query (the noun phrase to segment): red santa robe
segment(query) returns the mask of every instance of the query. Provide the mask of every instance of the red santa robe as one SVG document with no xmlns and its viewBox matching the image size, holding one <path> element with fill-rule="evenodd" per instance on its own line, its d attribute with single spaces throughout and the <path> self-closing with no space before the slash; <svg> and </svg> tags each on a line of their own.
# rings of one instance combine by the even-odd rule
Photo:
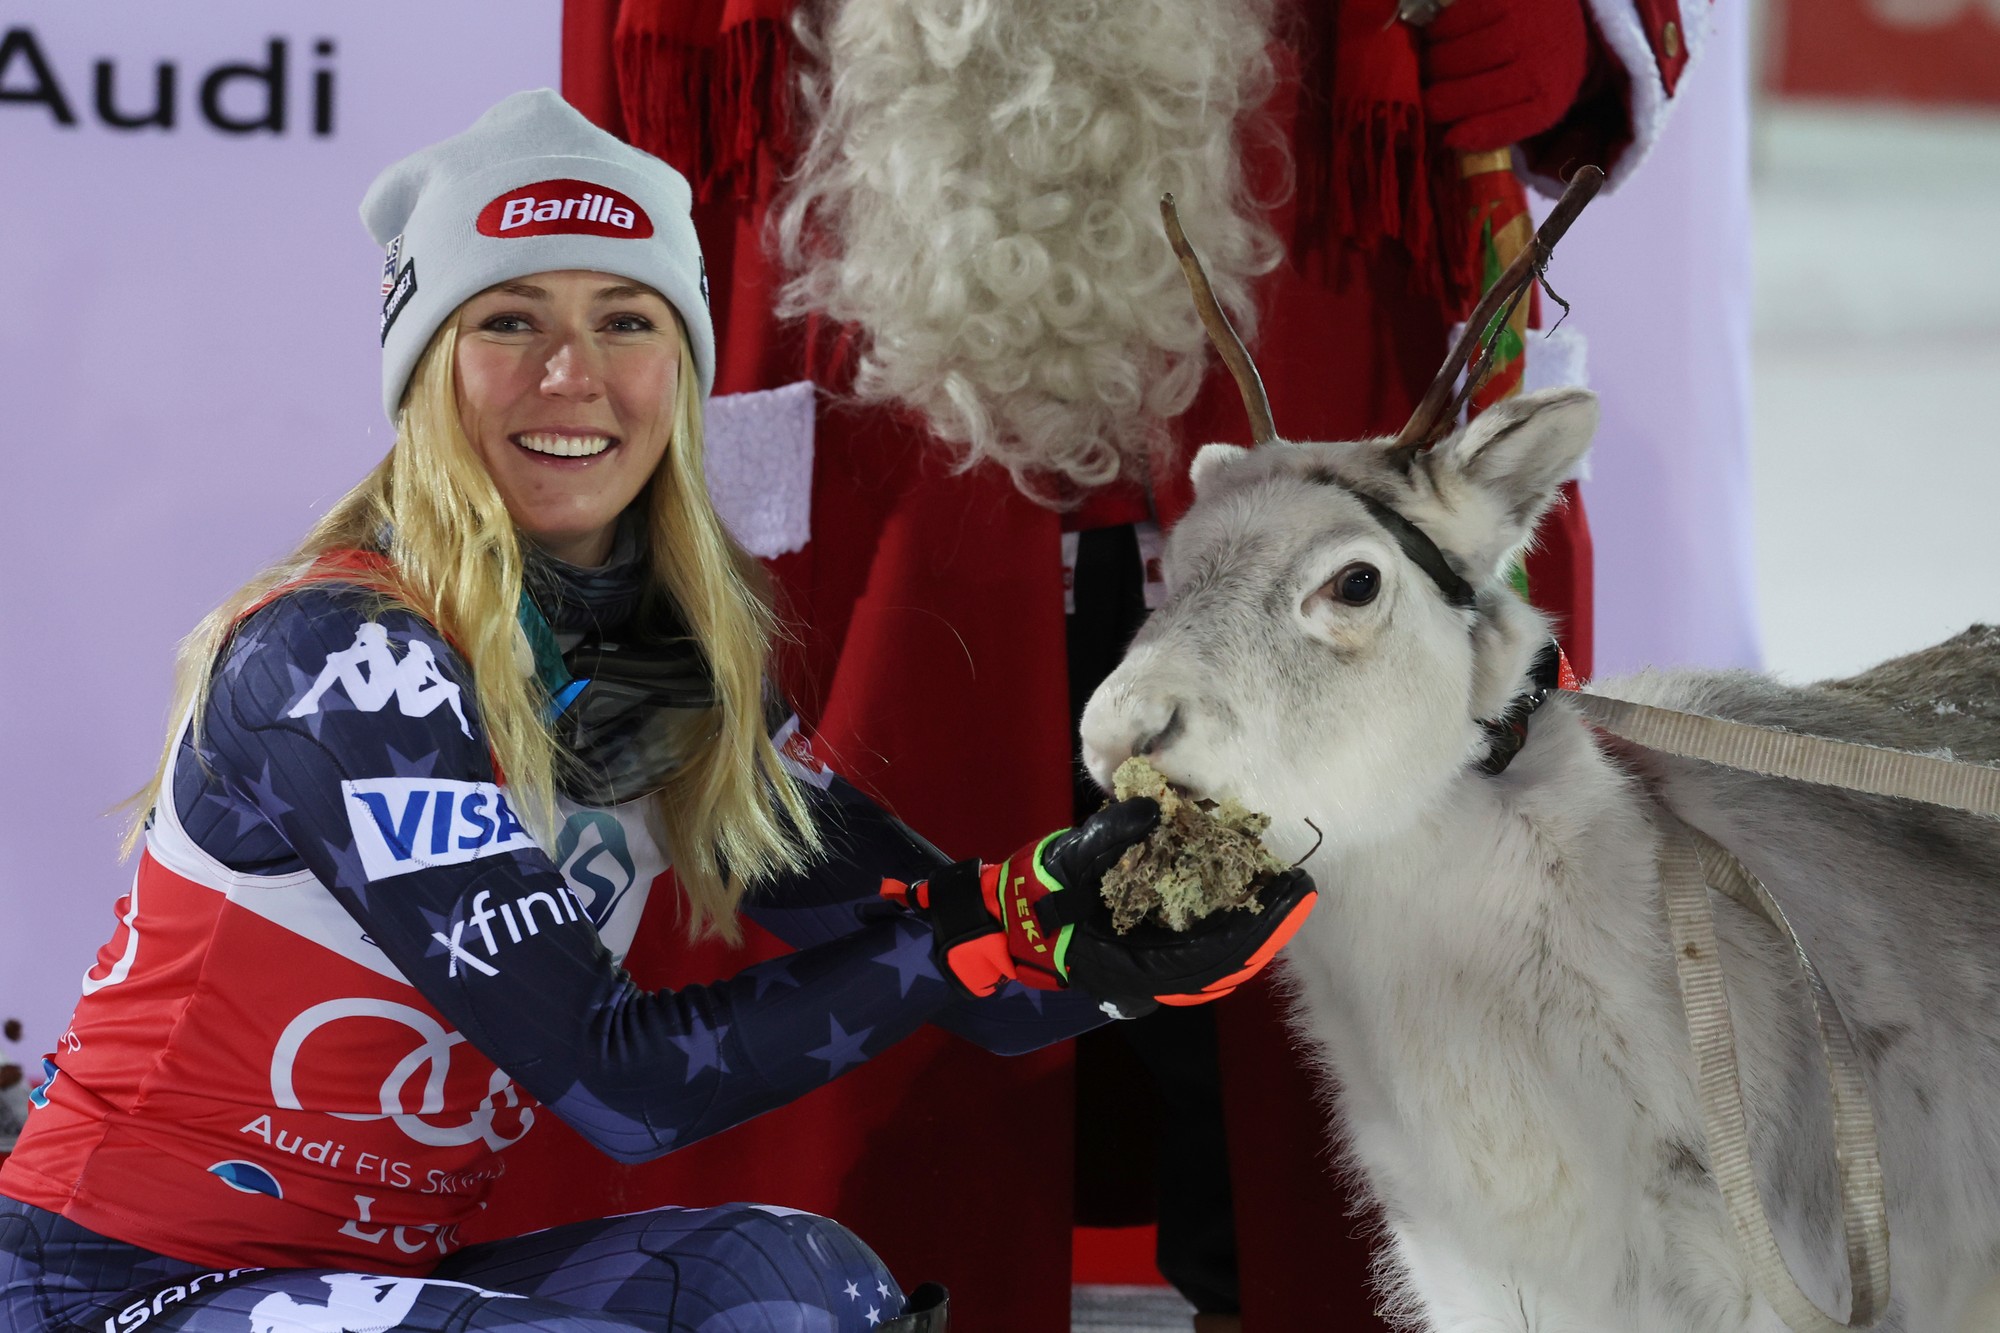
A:
<svg viewBox="0 0 2000 1333">
<path fill-rule="evenodd" d="M 795 138 L 785 122 L 788 0 L 711 0 L 629 9 L 613 61 L 617 0 L 567 0 L 564 93 L 587 113 L 690 173 L 712 291 L 720 395 L 810 380 L 823 387 L 815 427 L 809 543 L 771 563 L 795 641 L 782 672 L 823 753 L 951 855 L 995 857 L 1070 819 L 1070 754 L 1060 515 L 1029 500 L 992 466 L 959 473 L 913 415 L 842 401 L 855 367 L 854 333 L 816 320 L 784 325 L 773 315 L 782 278 L 764 244 L 766 210 Z M 577 1143 L 517 1165 L 506 1212 L 489 1218 L 493 1234 L 656 1204 L 762 1200 L 834 1215 L 865 1238 L 906 1284 L 938 1279 L 953 1289 L 954 1329 L 974 1333 L 1067 1329 L 1070 1275 L 1072 1078 L 1066 1047 L 1003 1060 L 939 1032 L 925 1032 L 799 1102 L 641 1168 L 616 1167 Z M 1378 1329 L 1352 1202 L 1330 1173 L 1329 1117 L 1285 1036 L 1267 987 L 1251 986 L 1218 1006 L 1246 1329 Z M 1396 430 L 1440 364 L 1452 315 L 1444 259 L 1392 237 L 1298 241 L 1291 203 L 1272 222 L 1294 241 L 1289 259 L 1260 285 L 1257 358 L 1281 432 L 1294 439 L 1347 439 Z M 1548 173 L 1586 159 L 1628 171 L 1658 128 L 1706 0 L 1592 0 L 1601 58 L 1584 107 L 1536 144 L 1529 161 Z M 1529 565 L 1539 600 L 1564 622 L 1569 651 L 1588 670 L 1588 561 L 1578 512 Z M 1247 438 L 1234 383 L 1216 371 L 1175 429 L 1183 445 Z M 752 927 L 743 947 L 692 946 L 649 986 L 712 979 L 784 948 Z M 1156 477 L 1158 516 L 1168 526 L 1189 502 L 1183 473 Z M 1288 126 L 1297 114 L 1297 80 L 1282 82 L 1271 110 Z M 1086 508 L 1108 523 L 1136 517 L 1116 495 Z"/>
</svg>

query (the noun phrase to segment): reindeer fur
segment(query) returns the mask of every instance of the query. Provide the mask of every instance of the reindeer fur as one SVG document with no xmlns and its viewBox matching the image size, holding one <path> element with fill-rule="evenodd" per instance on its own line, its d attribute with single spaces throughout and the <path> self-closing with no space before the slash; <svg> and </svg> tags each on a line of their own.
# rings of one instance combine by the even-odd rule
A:
<svg viewBox="0 0 2000 1333">
<path fill-rule="evenodd" d="M 1957 1333 L 2000 1258 L 2000 828 L 1971 817 L 1615 750 L 1557 697 L 1538 713 L 1519 758 L 1497 778 L 1473 768 L 1486 742 L 1475 720 L 1497 715 L 1521 688 L 1548 628 L 1500 576 L 1587 447 L 1597 414 L 1591 395 L 1569 389 L 1511 400 L 1413 461 L 1372 442 L 1205 448 L 1194 465 L 1198 499 L 1167 547 L 1168 598 L 1088 705 L 1084 757 L 1100 781 L 1136 750 L 1179 785 L 1272 814 L 1272 850 L 1297 858 L 1325 831 L 1309 866 L 1323 897 L 1284 959 L 1299 1034 L 1337 1088 L 1337 1131 L 1385 1217 L 1389 1310 L 1409 1327 L 1464 1333 L 1782 1333 L 1753 1288 L 1709 1171 L 1654 857 L 1662 805 L 1736 851 L 1785 906 L 1847 1014 L 1879 1116 L 1892 1238 L 1893 1292 L 1884 1333 Z M 1760 1183 L 1784 1252 L 1807 1295 L 1837 1314 L 1848 1299 L 1824 1078 L 1802 986 L 1780 940 L 1732 902 L 1715 898 Z M 1619 697 L 1843 738 L 2000 761 L 2000 726 L 1955 704 L 1911 708 L 1894 666 L 1841 687 L 1790 687 L 1743 672 L 1651 674 L 1596 687 Z M 1481 593 L 1474 611 L 1454 610 L 1352 495 L 1361 488 L 1426 531 Z M 1999 643 L 1960 662 L 1959 693 L 2000 700 Z M 1380 570 L 1380 593 L 1359 607 L 1330 596 L 1329 580 L 1358 560 Z"/>
</svg>

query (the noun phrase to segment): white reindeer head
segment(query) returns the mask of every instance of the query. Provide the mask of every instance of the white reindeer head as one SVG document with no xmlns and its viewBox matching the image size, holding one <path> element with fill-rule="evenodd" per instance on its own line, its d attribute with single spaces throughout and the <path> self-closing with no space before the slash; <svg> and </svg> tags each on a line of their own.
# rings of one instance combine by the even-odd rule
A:
<svg viewBox="0 0 2000 1333">
<path fill-rule="evenodd" d="M 1302 820 L 1320 821 L 1330 845 L 1367 843 L 1410 826 L 1488 742 L 1478 721 L 1498 716 L 1520 689 L 1549 632 L 1541 617 L 1514 594 L 1502 575 L 1588 447 L 1598 417 L 1595 395 L 1570 388 L 1508 399 L 1425 453 L 1393 449 L 1383 441 L 1206 446 L 1192 465 L 1197 501 L 1171 535 L 1164 560 L 1170 599 L 1143 626 L 1125 660 L 1093 695 L 1081 724 L 1085 762 L 1103 785 L 1121 760 L 1142 753 L 1173 783 L 1203 796 L 1232 796 L 1273 817 L 1272 850 L 1297 856 L 1311 837 Z M 1426 572 L 1426 535 L 1449 567 Z M 1447 590 L 1457 579 L 1468 585 L 1456 601 Z"/>
</svg>

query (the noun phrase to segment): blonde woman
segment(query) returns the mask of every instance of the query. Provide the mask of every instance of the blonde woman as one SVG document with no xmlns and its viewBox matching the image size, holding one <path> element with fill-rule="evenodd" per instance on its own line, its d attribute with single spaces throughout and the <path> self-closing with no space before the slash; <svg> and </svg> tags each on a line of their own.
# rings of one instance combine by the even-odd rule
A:
<svg viewBox="0 0 2000 1333">
<path fill-rule="evenodd" d="M 1311 907 L 1312 885 L 1296 873 L 1267 891 L 1264 913 L 1230 913 L 1193 934 L 1111 933 L 1095 887 L 1105 868 L 1158 820 L 1152 802 L 1126 802 L 995 865 L 946 861 L 817 762 L 764 682 L 771 623 L 759 570 L 717 522 L 701 477 L 701 404 L 713 376 L 713 340 L 685 181 L 664 164 L 603 134 L 547 91 L 510 97 L 464 133 L 391 167 L 368 194 L 363 215 L 389 253 L 383 281 L 384 404 L 398 428 L 393 452 L 310 532 L 293 556 L 244 587 L 191 635 L 181 660 L 181 716 L 149 793 L 138 873 L 0 1182 L 0 1329 L 310 1329 L 807 1330 L 944 1327 L 942 1293 L 905 1294 L 864 1243 L 832 1221 L 774 1206 L 668 1208 L 467 1246 L 458 1234 L 552 1115 L 621 1161 L 656 1156 L 796 1098 L 931 1022 L 1003 1051 L 1026 1050 L 1155 1004 L 1212 1000 L 1261 967 Z M 682 893 L 691 930 L 731 931 L 747 911 L 798 948 L 711 986 L 645 993 L 622 970 L 638 921 L 650 892 Z"/>
</svg>

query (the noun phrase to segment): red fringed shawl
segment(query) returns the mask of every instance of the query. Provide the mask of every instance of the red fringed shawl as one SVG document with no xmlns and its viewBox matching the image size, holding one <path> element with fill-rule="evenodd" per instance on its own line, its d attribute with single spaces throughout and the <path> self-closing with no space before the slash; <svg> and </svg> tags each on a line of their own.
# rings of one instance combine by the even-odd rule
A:
<svg viewBox="0 0 2000 1333">
<path fill-rule="evenodd" d="M 1415 289 L 1446 294 L 1454 306 L 1477 298 L 1477 254 L 1458 206 L 1455 156 L 1432 143 L 1423 115 L 1415 38 L 1409 26 L 1394 21 L 1395 0 L 1347 0 L 1343 3 L 1303 3 L 1280 17 L 1279 44 L 1293 53 L 1289 93 L 1298 103 L 1287 146 L 1297 195 L 1289 245 L 1295 264 L 1341 245 L 1369 253 L 1390 244 L 1406 252 Z M 618 11 L 614 50 L 627 139 L 686 173 L 698 202 L 767 200 L 794 152 L 792 0 L 623 0 Z"/>
</svg>

